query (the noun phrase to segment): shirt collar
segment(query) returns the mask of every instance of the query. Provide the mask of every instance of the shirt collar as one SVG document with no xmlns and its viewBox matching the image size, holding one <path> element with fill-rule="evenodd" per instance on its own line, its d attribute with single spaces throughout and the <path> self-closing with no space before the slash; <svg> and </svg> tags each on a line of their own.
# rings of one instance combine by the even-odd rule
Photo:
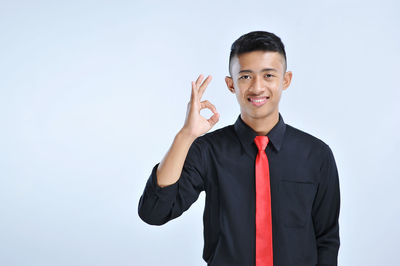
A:
<svg viewBox="0 0 400 266">
<path fill-rule="evenodd" d="M 242 144 L 245 148 L 250 154 L 250 155 L 254 154 L 254 150 L 258 151 L 255 143 L 254 142 L 254 138 L 258 135 L 255 131 L 242 120 L 240 114 L 239 115 L 234 125 L 235 130 Z M 276 151 L 280 152 L 279 151 L 282 145 L 283 140 L 286 127 L 286 125 L 281 114 L 279 112 L 279 120 L 277 123 L 270 131 L 267 135 L 270 141 L 274 147 Z"/>
</svg>

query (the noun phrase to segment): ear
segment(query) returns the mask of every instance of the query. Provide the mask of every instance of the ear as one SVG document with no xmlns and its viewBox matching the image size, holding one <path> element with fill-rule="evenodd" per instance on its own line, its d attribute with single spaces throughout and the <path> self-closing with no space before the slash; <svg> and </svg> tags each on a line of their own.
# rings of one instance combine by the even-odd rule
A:
<svg viewBox="0 0 400 266">
<path fill-rule="evenodd" d="M 235 93 L 234 85 L 233 80 L 231 77 L 227 76 L 226 75 L 225 80 L 226 84 L 228 88 L 231 93 Z"/>
<path fill-rule="evenodd" d="M 291 82 L 292 78 L 293 75 L 291 71 L 287 71 L 284 75 L 283 83 L 283 87 L 282 90 L 286 90 L 289 86 Z"/>
</svg>

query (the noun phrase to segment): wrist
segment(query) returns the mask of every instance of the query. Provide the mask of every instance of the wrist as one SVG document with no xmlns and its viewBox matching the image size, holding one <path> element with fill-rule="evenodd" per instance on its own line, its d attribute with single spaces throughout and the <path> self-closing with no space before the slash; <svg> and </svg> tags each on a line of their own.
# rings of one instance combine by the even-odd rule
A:
<svg viewBox="0 0 400 266">
<path fill-rule="evenodd" d="M 197 136 L 191 132 L 187 129 L 186 128 L 183 128 L 177 133 L 176 137 L 185 139 L 190 141 L 192 142 L 199 136 Z"/>
</svg>

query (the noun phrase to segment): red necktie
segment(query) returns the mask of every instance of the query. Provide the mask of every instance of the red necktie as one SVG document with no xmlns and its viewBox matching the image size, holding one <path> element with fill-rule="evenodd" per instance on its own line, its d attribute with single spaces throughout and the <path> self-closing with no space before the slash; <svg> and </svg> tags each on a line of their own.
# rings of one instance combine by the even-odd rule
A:
<svg viewBox="0 0 400 266">
<path fill-rule="evenodd" d="M 255 171 L 256 175 L 255 181 L 256 185 L 256 266 L 273 266 L 273 254 L 272 231 L 271 201 L 270 188 L 270 182 L 268 158 L 265 152 L 265 149 L 269 141 L 268 136 L 256 136 L 254 140 L 259 150 L 256 159 L 256 167 Z"/>
</svg>

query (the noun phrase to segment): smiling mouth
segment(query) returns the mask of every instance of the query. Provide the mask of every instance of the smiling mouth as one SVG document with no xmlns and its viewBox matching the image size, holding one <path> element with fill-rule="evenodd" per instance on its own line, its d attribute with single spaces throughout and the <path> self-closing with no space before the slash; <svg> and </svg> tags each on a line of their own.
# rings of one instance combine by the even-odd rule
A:
<svg viewBox="0 0 400 266">
<path fill-rule="evenodd" d="M 269 96 L 265 96 L 263 97 L 249 97 L 248 100 L 250 102 L 254 105 L 256 106 L 260 106 L 266 103 L 267 101 L 270 97 Z"/>
</svg>

